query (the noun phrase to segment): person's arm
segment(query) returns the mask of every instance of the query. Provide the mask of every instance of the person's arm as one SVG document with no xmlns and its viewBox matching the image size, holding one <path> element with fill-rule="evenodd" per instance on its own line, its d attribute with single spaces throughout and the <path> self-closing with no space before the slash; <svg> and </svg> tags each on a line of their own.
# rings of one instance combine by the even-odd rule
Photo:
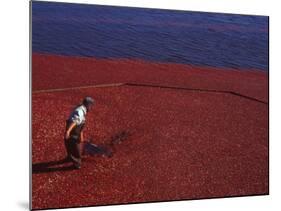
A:
<svg viewBox="0 0 281 211">
<path fill-rule="evenodd" d="M 77 124 L 74 122 L 72 122 L 70 126 L 68 128 L 65 133 L 65 139 L 68 139 L 70 135 L 70 133 L 75 126 Z"/>
</svg>

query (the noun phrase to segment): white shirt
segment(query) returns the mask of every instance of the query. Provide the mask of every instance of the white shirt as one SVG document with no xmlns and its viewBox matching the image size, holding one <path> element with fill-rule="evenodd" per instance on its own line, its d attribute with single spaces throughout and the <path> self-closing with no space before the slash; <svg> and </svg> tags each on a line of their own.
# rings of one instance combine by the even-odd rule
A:
<svg viewBox="0 0 281 211">
<path fill-rule="evenodd" d="M 74 122 L 78 125 L 80 125 L 84 123 L 85 123 L 85 118 L 87 111 L 85 106 L 83 105 L 81 105 L 77 107 L 71 114 L 69 118 L 72 122 Z"/>
</svg>

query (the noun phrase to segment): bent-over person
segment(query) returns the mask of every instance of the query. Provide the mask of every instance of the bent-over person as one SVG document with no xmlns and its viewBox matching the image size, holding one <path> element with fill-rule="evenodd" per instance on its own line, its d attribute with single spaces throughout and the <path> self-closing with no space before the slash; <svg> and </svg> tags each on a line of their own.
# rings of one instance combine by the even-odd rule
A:
<svg viewBox="0 0 281 211">
<path fill-rule="evenodd" d="M 65 145 L 67 153 L 67 159 L 73 162 L 74 167 L 77 169 L 81 168 L 82 150 L 82 144 L 84 141 L 83 132 L 84 124 L 85 126 L 87 112 L 89 111 L 91 106 L 94 104 L 94 100 L 91 97 L 87 97 L 83 100 L 82 104 L 78 105 L 72 112 L 68 119 L 66 121 L 65 140 Z"/>
</svg>

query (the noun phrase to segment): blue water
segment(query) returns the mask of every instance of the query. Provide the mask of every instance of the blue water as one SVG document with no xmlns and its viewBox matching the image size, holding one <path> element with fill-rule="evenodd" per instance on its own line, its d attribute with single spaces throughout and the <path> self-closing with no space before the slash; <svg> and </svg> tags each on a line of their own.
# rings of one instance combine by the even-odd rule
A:
<svg viewBox="0 0 281 211">
<path fill-rule="evenodd" d="M 205 13 L 180 11 L 119 7 L 62 3 L 38 2 L 34 1 L 32 5 L 32 52 L 73 56 L 81 56 L 101 58 L 118 58 L 141 59 L 150 61 L 180 63 L 208 66 L 238 68 L 250 68 L 268 71 L 268 17 L 262 16 L 231 15 L 227 14 Z"/>
</svg>

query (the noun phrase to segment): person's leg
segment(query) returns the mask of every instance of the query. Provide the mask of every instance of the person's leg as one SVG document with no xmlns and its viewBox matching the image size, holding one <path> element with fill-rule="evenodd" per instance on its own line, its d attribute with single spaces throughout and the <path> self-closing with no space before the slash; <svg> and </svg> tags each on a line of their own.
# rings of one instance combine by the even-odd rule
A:
<svg viewBox="0 0 281 211">
<path fill-rule="evenodd" d="M 68 138 L 70 139 L 65 140 L 65 145 L 67 153 L 67 157 L 65 159 L 72 162 L 75 168 L 80 168 L 81 164 L 81 154 L 78 145 L 77 140 L 73 138 Z"/>
<path fill-rule="evenodd" d="M 65 139 L 64 142 L 67 155 L 65 159 L 67 161 L 72 161 L 71 157 L 72 151 L 73 146 L 72 148 L 73 143 L 71 142 L 74 142 L 70 139 Z"/>
<path fill-rule="evenodd" d="M 73 141 L 72 152 L 71 157 L 75 168 L 79 169 L 81 166 L 82 154 L 81 149 L 81 145 L 82 144 L 78 143 L 78 140 L 74 140 L 76 141 Z"/>
</svg>

